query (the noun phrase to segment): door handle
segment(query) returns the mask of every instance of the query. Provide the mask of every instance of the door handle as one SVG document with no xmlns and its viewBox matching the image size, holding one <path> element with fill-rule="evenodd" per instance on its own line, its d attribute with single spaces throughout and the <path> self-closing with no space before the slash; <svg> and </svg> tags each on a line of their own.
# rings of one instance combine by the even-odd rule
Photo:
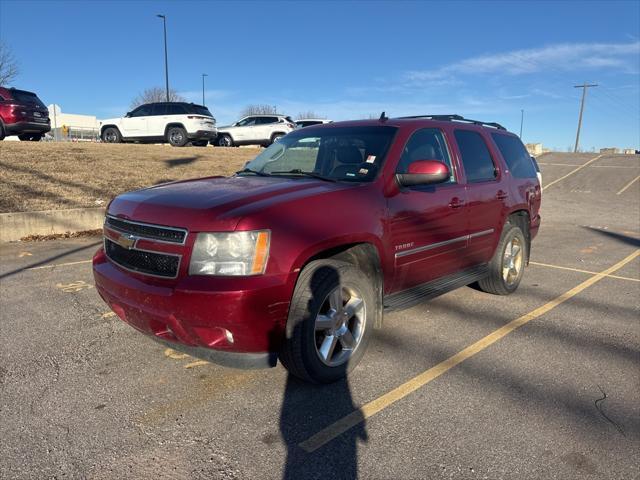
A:
<svg viewBox="0 0 640 480">
<path fill-rule="evenodd" d="M 499 190 L 496 195 L 496 198 L 502 200 L 502 199 L 506 199 L 508 197 L 508 193 L 502 190 Z"/>
<path fill-rule="evenodd" d="M 450 201 L 449 206 L 449 207 L 454 208 L 459 208 L 463 206 L 464 206 L 464 201 L 461 200 L 457 197 L 455 197 Z"/>
</svg>

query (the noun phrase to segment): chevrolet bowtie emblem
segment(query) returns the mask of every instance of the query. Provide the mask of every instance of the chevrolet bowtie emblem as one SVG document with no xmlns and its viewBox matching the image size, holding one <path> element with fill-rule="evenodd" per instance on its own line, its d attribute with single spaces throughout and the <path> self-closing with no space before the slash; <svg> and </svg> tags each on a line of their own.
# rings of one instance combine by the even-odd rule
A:
<svg viewBox="0 0 640 480">
<path fill-rule="evenodd" d="M 138 238 L 136 236 L 129 234 L 121 234 L 115 241 L 117 244 L 124 248 L 129 249 L 133 248 Z"/>
</svg>

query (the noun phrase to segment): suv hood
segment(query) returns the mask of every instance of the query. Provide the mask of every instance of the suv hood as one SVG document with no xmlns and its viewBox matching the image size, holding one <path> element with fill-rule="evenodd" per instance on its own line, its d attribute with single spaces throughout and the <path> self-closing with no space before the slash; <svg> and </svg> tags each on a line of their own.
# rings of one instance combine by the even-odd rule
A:
<svg viewBox="0 0 640 480">
<path fill-rule="evenodd" d="M 279 202 L 285 202 L 328 192 L 350 188 L 349 184 L 332 183 L 313 179 L 293 179 L 285 177 L 269 177 L 238 176 L 234 177 L 212 177 L 164 184 L 119 195 L 110 204 L 108 210 L 109 215 L 146 223 L 185 228 L 194 231 L 227 231 L 234 230 L 239 221 L 243 216 Z"/>
</svg>

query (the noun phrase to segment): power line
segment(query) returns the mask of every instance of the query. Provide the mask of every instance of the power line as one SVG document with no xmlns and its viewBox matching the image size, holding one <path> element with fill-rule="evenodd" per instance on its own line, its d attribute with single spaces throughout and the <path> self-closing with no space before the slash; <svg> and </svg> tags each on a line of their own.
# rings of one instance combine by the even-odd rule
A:
<svg viewBox="0 0 640 480">
<path fill-rule="evenodd" d="M 597 84 L 588 84 L 584 83 L 583 85 L 577 85 L 573 88 L 583 88 L 579 118 L 578 127 L 577 129 L 576 140 L 574 148 L 574 153 L 577 153 L 579 144 L 579 139 L 582 122 L 584 107 L 585 100 L 587 89 L 591 87 L 597 87 Z"/>
</svg>

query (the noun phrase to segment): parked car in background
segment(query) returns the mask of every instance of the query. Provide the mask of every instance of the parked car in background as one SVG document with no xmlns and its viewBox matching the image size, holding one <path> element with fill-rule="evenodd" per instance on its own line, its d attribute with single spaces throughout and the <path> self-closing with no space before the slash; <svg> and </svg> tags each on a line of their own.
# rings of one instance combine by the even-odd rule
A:
<svg viewBox="0 0 640 480">
<path fill-rule="evenodd" d="M 538 180 L 540 184 L 540 185 L 542 189 L 542 174 L 536 159 L 534 158 L 536 157 L 531 156 L 531 159 L 535 167 Z"/>
<path fill-rule="evenodd" d="M 296 128 L 302 128 L 315 125 L 319 125 L 328 123 L 332 123 L 332 120 L 324 119 L 314 119 L 311 118 L 307 119 L 299 119 L 295 121 Z"/>
<path fill-rule="evenodd" d="M 168 143 L 174 146 L 181 147 L 187 145 L 190 141 L 193 146 L 206 146 L 211 139 L 215 139 L 217 135 L 215 119 L 208 109 L 204 106 L 191 103 L 177 102 L 159 102 L 141 105 L 122 117 L 103 120 L 100 123 L 100 138 L 107 143 L 134 142 L 157 143 Z"/>
<path fill-rule="evenodd" d="M 374 329 L 383 327 L 385 311 L 407 308 L 458 287 L 476 282 L 480 290 L 501 296 L 516 292 L 528 263 L 531 243 L 539 230 L 542 193 L 531 158 L 519 138 L 498 124 L 445 115 L 345 122 L 298 129 L 270 146 L 233 177 L 211 177 L 171 183 L 119 195 L 108 205 L 104 228 L 104 243 L 92 260 L 97 292 L 123 321 L 170 348 L 232 367 L 275 366 L 278 357 L 292 375 L 311 382 L 328 383 L 343 377 L 361 360 Z"/>
<path fill-rule="evenodd" d="M 291 117 L 277 114 L 271 115 L 252 115 L 244 117 L 232 125 L 218 128 L 218 137 L 215 141 L 215 145 L 229 147 L 243 145 L 258 145 L 267 146 L 275 142 L 281 137 L 295 129 L 295 124 Z"/>
<path fill-rule="evenodd" d="M 14 88 L 8 88 L 0 87 L 0 140 L 3 140 L 6 136 L 15 135 L 22 141 L 40 141 L 44 134 L 51 130 L 50 124 L 49 113 L 47 108 L 35 93 Z"/>
</svg>

